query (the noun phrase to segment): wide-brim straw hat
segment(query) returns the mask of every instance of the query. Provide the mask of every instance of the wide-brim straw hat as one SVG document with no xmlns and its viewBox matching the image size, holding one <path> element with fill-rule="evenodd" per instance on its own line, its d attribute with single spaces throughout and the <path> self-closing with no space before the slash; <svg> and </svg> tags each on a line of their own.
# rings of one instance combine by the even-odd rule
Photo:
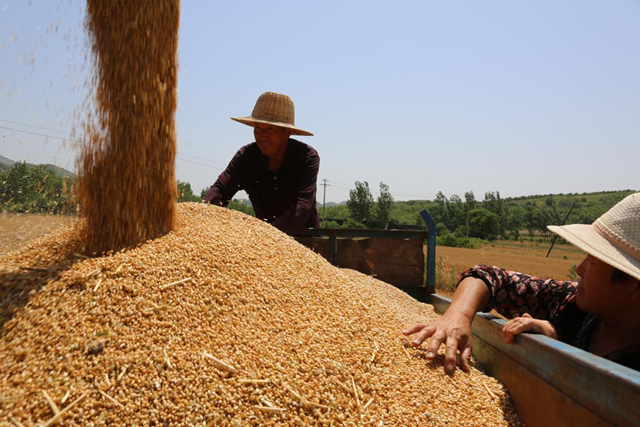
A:
<svg viewBox="0 0 640 427">
<path fill-rule="evenodd" d="M 293 135 L 300 135 L 313 136 L 313 133 L 302 129 L 295 126 L 295 111 L 293 101 L 287 95 L 270 92 L 264 92 L 258 99 L 251 115 L 246 117 L 231 117 L 231 119 L 246 125 L 254 127 L 258 123 L 268 124 L 289 129 Z"/>
<path fill-rule="evenodd" d="M 640 280 L 640 193 L 636 193 L 626 197 L 590 225 L 577 224 L 562 226 L 547 226 L 550 230 L 589 254 L 639 280 Z"/>
</svg>

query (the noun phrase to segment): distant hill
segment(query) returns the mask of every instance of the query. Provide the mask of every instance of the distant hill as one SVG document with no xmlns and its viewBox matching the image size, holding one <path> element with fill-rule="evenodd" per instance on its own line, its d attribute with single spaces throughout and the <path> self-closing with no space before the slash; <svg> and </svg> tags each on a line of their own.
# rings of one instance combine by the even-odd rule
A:
<svg viewBox="0 0 640 427">
<path fill-rule="evenodd" d="M 54 174 L 58 176 L 65 177 L 69 178 L 75 176 L 75 174 L 61 167 L 50 164 L 41 164 L 39 165 L 27 163 L 27 166 L 30 167 L 41 166 L 52 172 Z M 13 164 L 17 163 L 16 162 L 4 156 L 0 155 L 0 172 L 9 170 Z"/>
<path fill-rule="evenodd" d="M 512 203 L 516 205 L 550 205 L 554 203 L 563 208 L 569 208 L 575 201 L 577 205 L 590 205 L 602 203 L 609 205 L 613 205 L 627 196 L 637 192 L 637 190 L 626 189 L 628 190 L 609 191 L 586 193 L 553 194 L 541 195 L 535 195 L 506 198 L 503 201 Z"/>
<path fill-rule="evenodd" d="M 49 170 L 53 173 L 62 177 L 67 177 L 67 178 L 76 176 L 75 175 L 75 174 L 61 167 L 50 164 L 43 164 L 39 165 L 42 166 Z M 32 165 L 30 166 L 34 166 L 36 165 Z"/>
<path fill-rule="evenodd" d="M 338 203 L 334 202 L 328 202 L 324 205 L 327 207 L 331 207 L 335 206 L 346 205 L 347 202 L 345 201 L 343 201 Z"/>
<path fill-rule="evenodd" d="M 1 155 L 0 156 L 0 164 L 4 165 L 8 165 L 9 166 L 11 165 L 16 162 L 8 158 Z"/>
</svg>

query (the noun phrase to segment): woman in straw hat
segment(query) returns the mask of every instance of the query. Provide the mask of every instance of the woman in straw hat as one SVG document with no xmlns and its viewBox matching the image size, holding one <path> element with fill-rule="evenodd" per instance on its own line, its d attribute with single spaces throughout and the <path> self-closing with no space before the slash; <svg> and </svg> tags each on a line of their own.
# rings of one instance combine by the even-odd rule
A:
<svg viewBox="0 0 640 427">
<path fill-rule="evenodd" d="M 309 132 L 294 125 L 294 104 L 288 96 L 276 93 L 266 92 L 260 96 L 256 103 L 251 116 L 245 117 L 232 117 L 231 119 L 254 128 L 255 142 L 242 147 L 234 156 L 225 170 L 207 192 L 204 201 L 215 205 L 226 206 L 238 190 L 245 190 L 250 198 L 257 218 L 264 220 L 286 233 L 291 233 L 301 226 L 319 228 L 319 219 L 316 207 L 316 184 L 319 167 L 319 156 L 315 149 L 308 145 L 290 137 L 292 135 L 314 136 Z"/>
<path fill-rule="evenodd" d="M 433 359 L 442 343 L 446 345 L 445 370 L 451 373 L 455 370 L 457 349 L 461 354 L 460 361 L 462 370 L 468 371 L 471 353 L 471 324 L 476 312 L 494 309 L 510 319 L 503 328 L 505 343 L 513 342 L 515 336 L 524 332 L 543 334 L 640 371 L 640 192 L 624 199 L 590 225 L 548 226 L 549 229 L 586 252 L 587 256 L 576 270 L 580 277 L 579 282 L 557 281 L 535 277 L 491 266 L 478 265 L 462 273 L 450 306 L 441 318 L 430 324 L 418 324 L 402 332 L 406 335 L 416 334 L 411 341 L 414 346 L 420 346 L 427 338 L 431 338 L 427 350 L 427 359 Z"/>
</svg>

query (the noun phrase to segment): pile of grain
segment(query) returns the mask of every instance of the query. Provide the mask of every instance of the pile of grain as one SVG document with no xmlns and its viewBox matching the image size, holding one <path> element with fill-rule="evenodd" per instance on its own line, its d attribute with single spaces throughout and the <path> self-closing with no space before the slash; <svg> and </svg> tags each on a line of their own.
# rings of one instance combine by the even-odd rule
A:
<svg viewBox="0 0 640 427">
<path fill-rule="evenodd" d="M 94 78 L 90 83 L 95 91 L 95 111 L 86 127 L 83 139 L 87 142 L 79 159 L 80 181 L 79 198 L 86 227 L 84 231 L 87 252 L 99 252 L 135 244 L 165 233 L 173 228 L 175 213 L 174 203 L 177 196 L 175 173 L 176 138 L 174 117 L 176 108 L 177 62 L 177 47 L 179 20 L 179 0 L 139 0 L 134 2 L 119 0 L 87 0 L 87 22 L 94 62 Z"/>
<path fill-rule="evenodd" d="M 337 269 L 275 228 L 238 212 L 201 204 L 179 204 L 176 230 L 138 247 L 90 259 L 72 254 L 80 240 L 73 230 L 46 237 L 1 260 L 1 299 L 12 299 L 12 306 L 3 303 L 0 349 L 0 420 L 27 426 L 48 422 L 60 411 L 66 425 L 212 425 L 245 426 L 294 425 L 351 426 L 470 425 L 496 426 L 517 425 L 516 416 L 502 385 L 476 370 L 450 378 L 444 374 L 442 357 L 433 363 L 425 360 L 423 349 L 406 348 L 399 331 L 418 320 L 427 321 L 436 318 L 431 306 L 421 304 L 391 286 L 353 271 Z"/>
</svg>

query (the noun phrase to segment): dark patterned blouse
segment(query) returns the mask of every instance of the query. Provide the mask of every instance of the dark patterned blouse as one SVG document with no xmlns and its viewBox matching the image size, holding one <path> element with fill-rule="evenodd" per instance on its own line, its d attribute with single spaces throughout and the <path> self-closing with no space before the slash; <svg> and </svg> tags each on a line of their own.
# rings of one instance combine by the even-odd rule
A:
<svg viewBox="0 0 640 427">
<path fill-rule="evenodd" d="M 482 310 L 487 312 L 493 309 L 507 318 L 519 317 L 526 313 L 537 319 L 550 321 L 556 330 L 559 340 L 587 351 L 592 338 L 599 322 L 597 318 L 579 309 L 575 302 L 575 298 L 577 282 L 546 279 L 496 267 L 479 264 L 463 272 L 458 280 L 458 285 L 464 278 L 471 277 L 481 279 L 488 287 L 491 293 L 490 303 Z M 636 370 L 640 370 L 640 346 L 634 346 L 609 354 L 606 358 Z"/>
</svg>

